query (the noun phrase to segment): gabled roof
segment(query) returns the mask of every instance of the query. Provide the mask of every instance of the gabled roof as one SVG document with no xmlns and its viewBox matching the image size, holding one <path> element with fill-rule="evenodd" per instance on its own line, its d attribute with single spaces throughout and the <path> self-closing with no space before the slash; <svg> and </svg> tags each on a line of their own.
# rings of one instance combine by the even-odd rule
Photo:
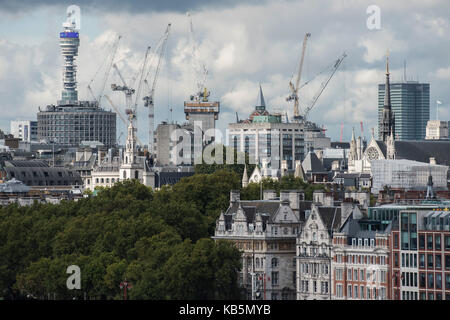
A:
<svg viewBox="0 0 450 320">
<path fill-rule="evenodd" d="M 306 173 L 323 173 L 327 172 L 324 168 L 321 161 L 320 161 L 315 153 L 310 151 L 305 158 L 302 163 L 303 168 Z"/>
<path fill-rule="evenodd" d="M 339 207 L 317 207 L 318 211 L 323 222 L 328 232 L 331 234 L 332 231 L 336 231 L 339 229 L 341 220 L 341 208 Z"/>
</svg>

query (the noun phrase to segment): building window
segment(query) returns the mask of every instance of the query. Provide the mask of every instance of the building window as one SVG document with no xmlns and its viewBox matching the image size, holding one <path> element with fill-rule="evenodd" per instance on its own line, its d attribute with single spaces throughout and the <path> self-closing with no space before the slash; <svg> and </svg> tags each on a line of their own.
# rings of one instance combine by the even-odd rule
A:
<svg viewBox="0 0 450 320">
<path fill-rule="evenodd" d="M 429 273 L 428 276 L 428 288 L 433 289 L 434 287 L 434 275 L 433 273 Z"/>
<path fill-rule="evenodd" d="M 272 272 L 272 285 L 274 286 L 278 285 L 279 275 L 279 273 L 277 272 Z"/>
<path fill-rule="evenodd" d="M 436 258 L 435 264 L 436 262 L 436 267 L 437 269 L 441 269 L 441 256 L 442 255 L 438 254 L 434 257 Z"/>
<path fill-rule="evenodd" d="M 427 257 L 427 262 L 428 268 L 433 268 L 433 256 L 432 254 L 428 254 Z"/>
<path fill-rule="evenodd" d="M 433 237 L 432 235 L 428 235 L 427 238 L 427 249 L 429 250 L 433 250 Z"/>
<path fill-rule="evenodd" d="M 426 286 L 426 274 L 424 273 L 420 273 L 419 276 L 419 284 L 421 288 L 425 288 Z"/>
<path fill-rule="evenodd" d="M 435 235 L 435 250 L 441 250 L 441 236 L 439 235 Z"/>
<path fill-rule="evenodd" d="M 446 290 L 450 290 L 450 274 L 446 274 L 445 276 L 446 280 L 445 290 L 446 288 Z"/>
<path fill-rule="evenodd" d="M 347 294 L 348 298 L 352 298 L 352 285 L 348 285 L 348 289 L 347 292 L 348 290 Z"/>
<path fill-rule="evenodd" d="M 440 273 L 436 273 L 436 289 L 442 289 L 442 274 Z"/>
<path fill-rule="evenodd" d="M 271 262 L 272 266 L 272 268 L 274 268 L 278 267 L 278 259 L 276 258 L 272 258 Z"/>
<path fill-rule="evenodd" d="M 424 268 L 425 268 L 425 254 L 419 254 L 419 267 Z"/>
<path fill-rule="evenodd" d="M 446 270 L 450 270 L 450 255 L 445 255 L 445 266 Z"/>
<path fill-rule="evenodd" d="M 394 266 L 397 267 L 398 267 L 399 260 L 398 257 L 398 253 L 394 253 Z"/>
<path fill-rule="evenodd" d="M 450 236 L 445 236 L 445 250 L 450 250 Z"/>
</svg>

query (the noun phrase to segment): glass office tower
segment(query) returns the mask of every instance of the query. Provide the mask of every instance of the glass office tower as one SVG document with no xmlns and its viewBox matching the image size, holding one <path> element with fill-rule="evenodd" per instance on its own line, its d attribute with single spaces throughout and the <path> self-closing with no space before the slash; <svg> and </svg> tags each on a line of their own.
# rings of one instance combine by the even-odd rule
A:
<svg viewBox="0 0 450 320">
<path fill-rule="evenodd" d="M 425 138 L 427 121 L 430 120 L 430 85 L 426 83 L 420 83 L 416 81 L 408 81 L 397 83 L 390 83 L 390 90 L 391 104 L 395 119 L 395 140 L 422 140 Z M 380 123 L 382 115 L 385 90 L 385 84 L 378 84 L 378 118 Z"/>
</svg>

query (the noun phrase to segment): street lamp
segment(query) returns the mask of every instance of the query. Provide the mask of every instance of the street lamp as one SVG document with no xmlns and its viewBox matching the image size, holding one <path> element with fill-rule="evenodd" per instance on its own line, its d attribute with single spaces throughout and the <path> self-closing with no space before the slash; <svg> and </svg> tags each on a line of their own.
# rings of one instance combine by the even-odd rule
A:
<svg viewBox="0 0 450 320">
<path fill-rule="evenodd" d="M 120 283 L 119 287 L 124 290 L 123 297 L 124 297 L 123 300 L 127 300 L 127 291 L 131 289 L 132 287 L 131 283 L 129 283 L 126 279 Z"/>
</svg>

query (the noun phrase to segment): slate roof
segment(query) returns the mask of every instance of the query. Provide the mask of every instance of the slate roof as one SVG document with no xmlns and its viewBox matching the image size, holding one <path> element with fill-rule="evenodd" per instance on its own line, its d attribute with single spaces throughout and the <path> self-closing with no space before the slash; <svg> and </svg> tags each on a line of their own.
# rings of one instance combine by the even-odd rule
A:
<svg viewBox="0 0 450 320">
<path fill-rule="evenodd" d="M 17 179 L 24 182 L 28 186 L 43 186 L 48 185 L 52 186 L 71 185 L 82 185 L 82 181 L 79 173 L 75 170 L 62 167 L 37 167 L 5 167 L 4 170 L 6 173 L 8 179 L 16 178 Z"/>
<path fill-rule="evenodd" d="M 339 172 L 338 174 L 337 172 L 334 178 L 339 178 L 352 179 L 356 178 L 365 179 L 370 179 L 370 174 L 366 173 L 343 173 Z"/>
<path fill-rule="evenodd" d="M 349 149 L 350 147 L 350 143 L 348 142 L 331 142 L 331 148 L 340 149 Z"/>
<path fill-rule="evenodd" d="M 306 173 L 325 173 L 327 172 L 324 168 L 321 161 L 318 159 L 317 155 L 313 152 L 308 152 L 307 156 L 305 158 L 302 163 L 303 168 Z"/>
<path fill-rule="evenodd" d="M 49 167 L 49 166 L 45 161 L 39 160 L 9 160 L 5 162 L 5 166 L 10 167 Z"/>
<path fill-rule="evenodd" d="M 378 141 L 378 140 L 376 141 L 385 158 L 386 158 L 387 147 L 385 143 L 382 141 Z"/>
<path fill-rule="evenodd" d="M 241 201 L 240 203 L 247 221 L 247 223 L 254 223 L 257 213 L 261 214 L 263 225 L 263 230 L 265 230 L 267 223 L 270 219 L 277 211 L 280 205 L 280 201 L 264 200 L 259 201 Z M 231 229 L 233 214 L 235 214 L 239 207 L 239 203 L 235 202 L 229 207 L 224 215 L 225 220 L 226 230 Z"/>
<path fill-rule="evenodd" d="M 155 186 L 156 188 L 160 187 L 164 185 L 172 185 L 180 181 L 180 179 L 184 177 L 188 177 L 194 175 L 195 172 L 166 172 L 162 171 L 160 172 L 156 172 L 155 175 Z"/>
<path fill-rule="evenodd" d="M 340 227 L 341 217 L 341 208 L 339 207 L 318 207 L 318 210 L 322 220 L 328 231 L 331 235 L 331 231 L 336 231 Z"/>
<path fill-rule="evenodd" d="M 396 159 L 404 159 L 413 160 L 421 162 L 429 163 L 431 157 L 434 157 L 436 159 L 436 163 L 443 165 L 450 166 L 450 140 L 440 140 L 436 141 L 430 140 L 422 140 L 420 141 L 395 141 Z"/>
</svg>

